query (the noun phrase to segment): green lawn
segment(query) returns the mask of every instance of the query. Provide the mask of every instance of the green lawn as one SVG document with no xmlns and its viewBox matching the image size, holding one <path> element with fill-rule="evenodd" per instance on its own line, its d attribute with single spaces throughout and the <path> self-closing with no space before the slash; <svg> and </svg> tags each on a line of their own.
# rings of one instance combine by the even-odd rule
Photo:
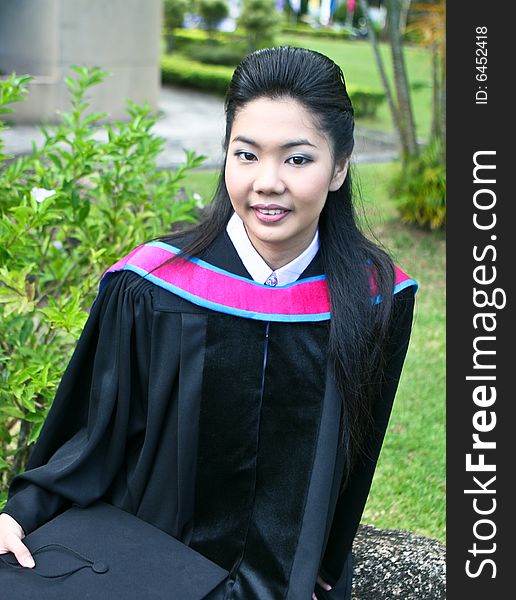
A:
<svg viewBox="0 0 516 600">
<path fill-rule="evenodd" d="M 401 224 L 397 218 L 395 203 L 388 193 L 387 184 L 388 178 L 398 166 L 394 163 L 355 166 L 353 175 L 361 190 L 364 212 L 373 231 L 392 255 L 399 266 L 419 282 L 420 289 L 418 293 L 412 338 L 389 427 L 363 520 L 378 527 L 408 529 L 444 541 L 445 537 L 445 244 L 444 234 L 424 232 Z M 198 170 L 187 175 L 185 186 L 189 192 L 198 192 L 206 200 L 210 198 L 215 187 L 216 174 L 212 171 Z"/>
<path fill-rule="evenodd" d="M 375 233 L 390 252 L 399 266 L 419 282 L 413 332 L 407 358 L 389 427 L 363 520 L 381 527 L 409 529 L 445 541 L 445 271 L 445 234 L 424 232 L 401 224 L 397 218 L 394 200 L 389 196 L 386 183 L 389 173 L 399 166 L 395 163 L 382 165 L 359 165 L 358 175 L 362 183 L 365 211 Z"/>
<path fill-rule="evenodd" d="M 325 54 L 337 63 L 342 68 L 347 83 L 355 85 L 361 85 L 374 88 L 383 92 L 383 88 L 371 45 L 368 41 L 340 41 L 329 39 L 320 39 L 303 36 L 294 37 L 290 35 L 278 37 L 277 44 L 299 46 L 308 48 Z M 405 52 L 409 81 L 412 88 L 412 99 L 418 137 L 426 139 L 430 131 L 431 119 L 431 57 L 429 52 L 423 49 L 414 47 L 405 47 Z M 359 125 L 383 131 L 389 131 L 393 130 L 391 117 L 386 101 L 379 107 L 377 118 L 357 121 Z M 381 51 L 388 73 L 392 79 L 392 73 L 389 47 L 385 44 L 381 44 Z"/>
</svg>

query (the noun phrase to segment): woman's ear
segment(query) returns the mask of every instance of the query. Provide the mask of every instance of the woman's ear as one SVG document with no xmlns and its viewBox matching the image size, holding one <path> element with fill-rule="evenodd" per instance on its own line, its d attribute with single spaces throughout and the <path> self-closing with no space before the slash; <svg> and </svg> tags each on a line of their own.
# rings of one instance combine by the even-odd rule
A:
<svg viewBox="0 0 516 600">
<path fill-rule="evenodd" d="M 334 169 L 334 173 L 329 186 L 329 191 L 337 191 L 342 185 L 347 175 L 348 171 L 349 163 L 349 159 L 347 158 L 336 162 Z"/>
</svg>

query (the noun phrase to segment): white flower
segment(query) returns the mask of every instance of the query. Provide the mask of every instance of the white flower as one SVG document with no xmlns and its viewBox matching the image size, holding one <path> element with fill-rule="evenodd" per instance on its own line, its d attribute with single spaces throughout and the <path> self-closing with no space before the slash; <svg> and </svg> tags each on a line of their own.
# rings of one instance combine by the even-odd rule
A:
<svg viewBox="0 0 516 600">
<path fill-rule="evenodd" d="M 49 190 L 44 188 L 34 187 L 31 190 L 31 194 L 36 202 L 41 203 L 46 199 L 56 194 L 56 190 Z"/>
<path fill-rule="evenodd" d="M 54 241 L 53 244 L 54 248 L 58 250 L 62 250 L 63 249 L 63 245 L 61 241 L 57 240 L 58 241 Z"/>
</svg>

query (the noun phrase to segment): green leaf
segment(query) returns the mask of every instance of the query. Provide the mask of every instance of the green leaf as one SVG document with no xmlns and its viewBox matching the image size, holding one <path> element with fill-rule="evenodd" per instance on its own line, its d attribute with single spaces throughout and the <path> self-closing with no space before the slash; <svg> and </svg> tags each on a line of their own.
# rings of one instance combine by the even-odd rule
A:
<svg viewBox="0 0 516 600">
<path fill-rule="evenodd" d="M 79 211 L 78 216 L 78 222 L 82 222 L 86 220 L 89 214 L 90 210 L 90 202 L 85 202 Z"/>
<path fill-rule="evenodd" d="M 62 170 L 63 166 L 61 158 L 55 153 L 50 153 L 50 151 L 47 155 L 48 157 L 57 168 L 58 170 Z"/>
<path fill-rule="evenodd" d="M 21 329 L 20 332 L 19 340 L 21 345 L 24 345 L 33 331 L 33 323 L 31 319 L 25 319 Z"/>
<path fill-rule="evenodd" d="M 5 404 L 6 405 L 0 406 L 0 416 L 3 416 L 5 418 L 10 418 L 23 419 L 25 415 L 17 406 L 13 404 L 9 405 Z"/>
<path fill-rule="evenodd" d="M 64 81 L 67 86 L 72 92 L 77 93 L 80 91 L 80 86 L 77 80 L 67 76 L 68 77 L 64 77 Z"/>
<path fill-rule="evenodd" d="M 37 422 L 34 423 L 27 443 L 30 445 L 36 442 L 39 437 L 42 428 L 44 424 L 44 421 L 46 417 L 46 413 L 40 417 Z"/>
</svg>

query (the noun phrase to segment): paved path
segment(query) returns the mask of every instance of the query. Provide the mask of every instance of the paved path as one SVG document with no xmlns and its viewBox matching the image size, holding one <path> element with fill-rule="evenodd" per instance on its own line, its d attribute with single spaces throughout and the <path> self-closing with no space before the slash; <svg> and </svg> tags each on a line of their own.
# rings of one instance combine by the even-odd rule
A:
<svg viewBox="0 0 516 600">
<path fill-rule="evenodd" d="M 214 96 L 195 91 L 171 87 L 166 87 L 161 90 L 160 107 L 162 117 L 157 123 L 154 129 L 155 133 L 165 139 L 165 149 L 158 162 L 161 167 L 174 167 L 184 162 L 184 147 L 208 157 L 203 164 L 203 168 L 216 168 L 221 164 L 224 121 L 223 100 L 218 96 Z M 396 144 L 392 136 L 357 128 L 354 158 L 355 162 L 383 162 L 395 159 L 398 154 Z M 36 126 L 16 125 L 4 132 L 2 136 L 7 146 L 7 153 L 17 155 L 30 152 L 32 139 L 39 145 L 44 138 Z M 99 139 L 103 138 L 103 132 L 99 132 Z"/>
</svg>

